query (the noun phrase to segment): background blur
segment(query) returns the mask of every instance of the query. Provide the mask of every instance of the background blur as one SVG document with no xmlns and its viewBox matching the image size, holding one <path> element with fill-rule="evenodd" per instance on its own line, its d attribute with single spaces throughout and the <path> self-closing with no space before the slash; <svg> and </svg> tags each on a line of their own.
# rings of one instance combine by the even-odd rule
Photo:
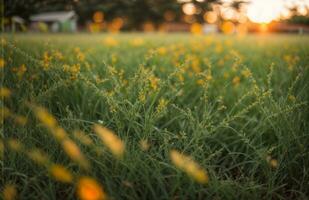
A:
<svg viewBox="0 0 309 200">
<path fill-rule="evenodd" d="M 298 33 L 300 34 L 309 32 L 309 0 L 210 0 L 8 0 L 1 3 L 1 30 L 7 32 L 90 32 L 94 33 L 99 32 L 109 32 L 116 33 L 122 31 L 167 32 L 191 32 L 195 34 L 210 33 L 241 34 L 245 34 L 251 32 L 281 32 Z"/>
</svg>

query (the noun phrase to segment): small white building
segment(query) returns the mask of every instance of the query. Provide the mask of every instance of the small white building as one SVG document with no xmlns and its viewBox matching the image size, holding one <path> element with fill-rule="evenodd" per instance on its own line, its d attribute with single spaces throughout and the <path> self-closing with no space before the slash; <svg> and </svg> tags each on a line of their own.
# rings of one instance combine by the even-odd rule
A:
<svg viewBox="0 0 309 200">
<path fill-rule="evenodd" d="M 36 30 L 40 30 L 40 27 L 44 26 L 44 29 L 49 29 L 45 31 L 58 32 L 75 32 L 77 29 L 77 18 L 78 18 L 75 12 L 73 11 L 61 11 L 57 12 L 50 12 L 42 13 L 30 16 L 31 24 L 32 28 Z"/>
<path fill-rule="evenodd" d="M 218 32 L 218 26 L 215 24 L 204 24 L 203 27 L 203 33 L 207 34 L 216 33 Z"/>
</svg>

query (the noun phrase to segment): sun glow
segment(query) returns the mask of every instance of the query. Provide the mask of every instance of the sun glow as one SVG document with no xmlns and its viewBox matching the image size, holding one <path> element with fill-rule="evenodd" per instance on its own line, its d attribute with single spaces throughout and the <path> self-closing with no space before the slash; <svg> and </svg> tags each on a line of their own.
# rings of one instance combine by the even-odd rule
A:
<svg viewBox="0 0 309 200">
<path fill-rule="evenodd" d="M 248 5 L 247 14 L 248 18 L 253 22 L 260 23 L 268 23 L 275 19 L 277 19 L 282 13 L 285 9 L 284 5 L 280 1 L 276 0 L 259 0 L 257 1 L 253 1 Z"/>
</svg>

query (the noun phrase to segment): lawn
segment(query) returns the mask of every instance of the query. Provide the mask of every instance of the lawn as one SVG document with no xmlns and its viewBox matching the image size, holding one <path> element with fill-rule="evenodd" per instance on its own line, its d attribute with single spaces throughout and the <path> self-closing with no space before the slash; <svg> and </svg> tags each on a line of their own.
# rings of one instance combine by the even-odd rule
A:
<svg viewBox="0 0 309 200">
<path fill-rule="evenodd" d="M 197 36 L 186 34 L 149 34 L 130 33 L 124 34 L 49 34 L 2 35 L 0 64 L 2 81 L 0 92 L 1 99 L 1 187 L 5 199 L 15 196 L 21 200 L 48 199 L 52 200 L 61 199 L 218 199 L 309 199 L 309 35 L 266 35 L 228 36 L 221 35 Z"/>
</svg>

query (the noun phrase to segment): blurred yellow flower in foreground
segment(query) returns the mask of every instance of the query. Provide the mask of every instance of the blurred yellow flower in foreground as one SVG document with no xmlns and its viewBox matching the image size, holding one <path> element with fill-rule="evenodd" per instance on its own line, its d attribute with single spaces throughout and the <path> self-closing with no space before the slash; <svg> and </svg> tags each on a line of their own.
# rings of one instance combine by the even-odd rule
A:
<svg viewBox="0 0 309 200">
<path fill-rule="evenodd" d="M 44 108 L 40 107 L 36 107 L 35 109 L 35 113 L 38 119 L 46 126 L 51 129 L 55 128 L 57 126 L 57 122 L 55 118 Z"/>
<path fill-rule="evenodd" d="M 54 179 L 61 182 L 68 183 L 72 182 L 73 178 L 73 177 L 69 170 L 67 170 L 64 166 L 56 164 L 53 164 L 49 169 L 50 174 L 52 175 Z"/>
<path fill-rule="evenodd" d="M 77 162 L 78 164 L 86 169 L 89 168 L 89 163 L 85 157 L 84 155 L 79 148 L 73 141 L 69 139 L 66 139 L 62 141 L 62 146 L 67 155 L 73 160 Z"/>
<path fill-rule="evenodd" d="M 3 189 L 3 200 L 12 200 L 16 199 L 17 193 L 16 186 L 11 184 L 6 184 Z"/>
<path fill-rule="evenodd" d="M 170 158 L 174 165 L 178 168 L 186 173 L 196 181 L 199 183 L 204 184 L 208 183 L 209 179 L 207 172 L 200 167 L 195 161 L 193 161 L 191 157 L 184 155 L 179 152 L 175 150 L 171 150 L 170 153 Z"/>
<path fill-rule="evenodd" d="M 80 200 L 103 200 L 107 199 L 106 196 L 105 192 L 102 189 L 98 182 L 93 179 L 89 177 L 83 177 L 79 179 L 77 185 L 77 195 Z"/>
<path fill-rule="evenodd" d="M 272 156 L 268 156 L 267 155 L 266 160 L 270 166 L 270 167 L 276 169 L 274 168 L 278 168 L 278 164 L 279 165 L 277 160 L 271 157 Z"/>
<path fill-rule="evenodd" d="M 5 87 L 1 87 L 0 90 L 0 98 L 6 98 L 10 97 L 11 93 L 10 89 L 9 89 Z"/>
<path fill-rule="evenodd" d="M 23 151 L 24 149 L 24 148 L 23 144 L 16 139 L 11 139 L 13 138 L 9 139 L 8 138 L 7 143 L 9 148 L 14 151 L 19 152 Z"/>
<path fill-rule="evenodd" d="M 125 148 L 125 146 L 121 139 L 110 130 L 97 124 L 95 125 L 94 126 L 94 130 L 99 136 L 102 141 L 116 157 L 120 157 L 123 155 Z"/>
<path fill-rule="evenodd" d="M 0 58 L 0 68 L 3 68 L 5 65 L 5 60 L 2 58 Z"/>
<path fill-rule="evenodd" d="M 49 160 L 47 155 L 45 153 L 38 149 L 33 149 L 29 151 L 28 150 L 27 154 L 30 159 L 40 165 L 44 165 L 44 164 L 48 163 Z"/>
</svg>

